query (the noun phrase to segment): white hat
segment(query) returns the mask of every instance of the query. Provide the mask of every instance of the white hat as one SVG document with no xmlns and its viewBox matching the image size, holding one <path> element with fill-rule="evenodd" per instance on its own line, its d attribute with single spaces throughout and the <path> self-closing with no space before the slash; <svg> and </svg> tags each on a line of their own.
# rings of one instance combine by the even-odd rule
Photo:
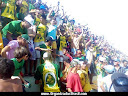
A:
<svg viewBox="0 0 128 96">
<path fill-rule="evenodd" d="M 34 25 L 34 20 L 30 14 L 29 14 L 23 19 L 32 25 Z"/>
<path fill-rule="evenodd" d="M 104 66 L 105 71 L 106 71 L 111 74 L 111 72 L 112 74 L 114 70 L 114 66 L 110 65 L 105 65 L 107 66 Z"/>
</svg>

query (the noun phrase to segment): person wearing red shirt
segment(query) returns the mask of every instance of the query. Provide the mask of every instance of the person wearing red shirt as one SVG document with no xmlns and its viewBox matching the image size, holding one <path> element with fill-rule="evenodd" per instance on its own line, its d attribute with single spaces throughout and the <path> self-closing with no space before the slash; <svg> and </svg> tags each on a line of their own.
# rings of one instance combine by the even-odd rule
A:
<svg viewBox="0 0 128 96">
<path fill-rule="evenodd" d="M 80 78 L 77 72 L 78 64 L 79 64 L 78 60 L 74 59 L 73 59 L 71 63 L 70 63 L 72 68 L 71 72 L 68 74 L 67 79 L 67 86 L 66 86 L 68 90 L 68 92 L 83 92 L 83 90 L 80 82 Z"/>
<path fill-rule="evenodd" d="M 72 56 L 68 53 L 68 49 L 67 48 L 63 48 L 62 52 L 63 50 L 63 55 L 64 55 L 70 58 L 70 63 L 73 59 Z"/>
</svg>

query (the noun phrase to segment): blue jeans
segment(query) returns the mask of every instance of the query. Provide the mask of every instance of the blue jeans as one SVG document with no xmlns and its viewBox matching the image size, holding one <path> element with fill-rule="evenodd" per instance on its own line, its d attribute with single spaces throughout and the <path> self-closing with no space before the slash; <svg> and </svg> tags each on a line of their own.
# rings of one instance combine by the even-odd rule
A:
<svg viewBox="0 0 128 96">
<path fill-rule="evenodd" d="M 3 42 L 4 48 L 9 42 L 9 40 L 8 39 L 3 37 L 2 40 L 3 38 Z"/>
</svg>

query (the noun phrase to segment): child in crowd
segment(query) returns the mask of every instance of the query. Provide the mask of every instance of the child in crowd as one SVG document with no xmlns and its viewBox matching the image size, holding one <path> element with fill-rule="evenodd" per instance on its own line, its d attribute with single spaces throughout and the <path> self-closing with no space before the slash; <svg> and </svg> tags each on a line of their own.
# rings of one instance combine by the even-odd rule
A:
<svg viewBox="0 0 128 96">
<path fill-rule="evenodd" d="M 29 36 L 26 34 L 22 34 L 22 35 L 17 37 L 17 40 L 13 40 L 8 43 L 8 45 L 3 48 L 1 52 L 2 57 L 4 57 L 10 59 L 14 58 L 14 54 L 13 54 L 16 48 L 20 46 L 27 46 L 28 41 L 29 43 L 28 39 L 29 41 Z"/>
<path fill-rule="evenodd" d="M 47 29 L 45 23 L 45 17 L 41 16 L 40 18 L 40 22 L 38 26 L 37 27 L 37 33 L 34 39 L 34 43 L 35 47 L 37 47 L 41 45 L 45 44 L 46 35 L 46 31 Z M 36 50 L 36 66 L 37 64 L 37 60 L 41 58 L 41 55 L 39 54 L 41 54 L 39 50 Z M 41 62 L 41 64 L 42 64 L 42 63 Z"/>
<path fill-rule="evenodd" d="M 34 75 L 32 71 L 34 65 L 34 72 L 36 69 L 36 57 L 35 48 L 33 40 L 36 34 L 36 26 L 34 25 L 32 26 L 28 29 L 28 34 L 30 38 L 30 43 L 28 44 L 30 53 L 31 53 L 31 57 L 29 58 L 30 60 L 30 68 L 29 72 L 32 77 Z M 25 63 L 26 73 L 25 75 L 28 75 L 28 63 L 29 62 Z"/>
<path fill-rule="evenodd" d="M 17 79 L 11 79 L 12 74 L 13 75 L 15 68 L 13 61 L 9 60 L 10 59 L 2 58 L 1 56 L 0 61 L 0 92 L 23 92 L 22 88 L 22 84 L 21 80 Z"/>
<path fill-rule="evenodd" d="M 51 25 L 48 26 L 48 30 L 47 37 L 51 37 L 54 41 L 53 40 L 52 45 L 53 53 L 56 54 L 57 44 L 56 45 L 57 32 L 57 24 L 56 26 L 57 22 L 55 18 L 51 20 Z M 55 62 L 56 55 L 53 56 Z"/>
<path fill-rule="evenodd" d="M 18 47 L 17 49 L 16 47 L 14 54 L 14 58 L 11 59 L 14 63 L 15 68 L 13 76 L 19 76 L 21 80 L 22 80 L 24 84 L 28 84 L 27 83 L 20 74 L 21 71 L 23 67 L 25 61 L 28 60 L 28 50 L 24 47 Z"/>
<path fill-rule="evenodd" d="M 63 92 L 67 91 L 66 87 L 67 81 L 67 77 L 68 75 L 71 71 L 70 61 L 69 57 L 65 56 L 63 56 L 63 60 L 65 68 L 64 69 L 62 72 L 63 76 L 63 81 L 59 83 L 61 83 L 61 87 L 62 91 L 65 91 Z"/>
<path fill-rule="evenodd" d="M 93 89 L 92 88 L 90 84 L 88 73 L 88 70 L 90 66 L 91 65 L 86 62 L 88 61 L 84 61 L 84 62 L 81 66 L 81 72 L 80 76 L 81 80 L 81 84 L 84 92 L 89 92 Z"/>
<path fill-rule="evenodd" d="M 76 60 L 73 59 L 70 64 L 71 64 L 72 69 L 67 78 L 67 84 L 68 92 L 83 92 L 82 86 L 81 86 L 79 74 L 77 72 L 78 64 L 78 60 L 74 59 Z"/>
<path fill-rule="evenodd" d="M 59 52 L 58 50 L 59 55 L 63 55 L 63 52 L 62 51 L 64 47 L 67 47 L 67 45 L 65 33 L 65 28 L 64 30 L 63 26 L 60 26 L 59 35 L 60 33 L 60 35 L 57 41 L 57 45 Z M 59 62 L 61 70 L 62 69 L 64 69 L 63 62 L 63 58 L 61 57 L 59 57 Z"/>
</svg>

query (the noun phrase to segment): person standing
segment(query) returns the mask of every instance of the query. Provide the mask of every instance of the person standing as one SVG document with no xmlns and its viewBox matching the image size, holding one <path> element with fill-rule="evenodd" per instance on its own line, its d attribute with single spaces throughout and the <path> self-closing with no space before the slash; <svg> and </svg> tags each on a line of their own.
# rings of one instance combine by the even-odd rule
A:
<svg viewBox="0 0 128 96">
<path fill-rule="evenodd" d="M 32 15 L 27 15 L 24 19 L 24 21 L 12 21 L 3 28 L 2 31 L 3 43 L 5 47 L 9 42 L 10 41 L 15 39 L 22 34 L 27 34 L 27 28 L 31 27 L 32 24 L 33 26 L 34 21 L 32 17 L 30 16 Z"/>
<path fill-rule="evenodd" d="M 78 60 L 75 60 L 73 59 L 70 64 L 71 64 L 72 69 L 70 73 L 68 74 L 67 81 L 67 86 L 66 86 L 68 90 L 68 92 L 83 92 L 83 91 L 80 80 L 79 74 L 77 72 L 78 64 Z"/>
<path fill-rule="evenodd" d="M 42 85 L 41 85 L 43 89 L 42 88 L 41 92 L 60 92 L 59 83 L 58 77 L 59 78 L 61 79 L 62 75 L 63 76 L 61 71 L 58 65 L 53 63 L 52 64 L 50 60 L 51 56 L 51 53 L 47 52 L 46 52 L 43 54 L 44 64 L 42 64 L 39 66 L 38 67 L 34 77 L 35 79 L 35 83 L 38 84 L 39 84 L 39 80 L 41 79 L 42 81 Z"/>
</svg>

